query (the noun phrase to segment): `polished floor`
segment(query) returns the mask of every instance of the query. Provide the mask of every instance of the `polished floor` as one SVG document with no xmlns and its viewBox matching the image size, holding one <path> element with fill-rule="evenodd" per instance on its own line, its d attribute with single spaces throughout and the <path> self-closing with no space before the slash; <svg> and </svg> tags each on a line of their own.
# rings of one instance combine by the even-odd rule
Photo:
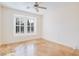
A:
<svg viewBox="0 0 79 59">
<path fill-rule="evenodd" d="M 64 46 L 60 44 L 48 41 L 44 39 L 40 39 L 42 38 L 38 39 L 35 39 L 21 42 L 9 44 L 4 44 L 0 46 L 0 55 L 3 56 L 78 56 L 79 54 L 79 50 L 75 50 L 69 47 Z"/>
</svg>

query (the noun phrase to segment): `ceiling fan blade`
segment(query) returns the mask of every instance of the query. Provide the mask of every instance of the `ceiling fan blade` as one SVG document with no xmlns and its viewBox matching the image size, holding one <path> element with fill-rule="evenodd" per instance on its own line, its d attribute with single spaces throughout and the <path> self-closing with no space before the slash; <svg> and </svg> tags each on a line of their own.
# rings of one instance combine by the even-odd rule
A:
<svg viewBox="0 0 79 59">
<path fill-rule="evenodd" d="M 38 8 L 46 9 L 48 8 L 44 7 L 38 6 Z"/>
</svg>

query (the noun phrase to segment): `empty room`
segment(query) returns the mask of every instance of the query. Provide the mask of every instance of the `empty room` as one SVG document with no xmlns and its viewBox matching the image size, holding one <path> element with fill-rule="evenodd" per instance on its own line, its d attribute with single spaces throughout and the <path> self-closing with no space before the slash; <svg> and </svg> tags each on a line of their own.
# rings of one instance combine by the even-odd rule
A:
<svg viewBox="0 0 79 59">
<path fill-rule="evenodd" d="M 0 56 L 79 56 L 79 2 L 0 2 Z"/>
</svg>

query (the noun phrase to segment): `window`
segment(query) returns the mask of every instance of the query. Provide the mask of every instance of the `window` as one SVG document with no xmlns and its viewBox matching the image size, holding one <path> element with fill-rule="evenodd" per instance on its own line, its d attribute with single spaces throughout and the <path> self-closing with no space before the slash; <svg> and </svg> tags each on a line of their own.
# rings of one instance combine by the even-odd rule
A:
<svg viewBox="0 0 79 59">
<path fill-rule="evenodd" d="M 16 21 L 16 33 L 24 33 L 24 24 L 22 20 L 20 20 L 17 16 Z"/>
<path fill-rule="evenodd" d="M 36 30 L 36 18 L 34 17 L 22 16 L 16 15 L 14 19 L 15 19 L 15 23 L 14 21 L 15 27 L 14 25 L 15 29 L 15 34 L 28 34 L 26 35 L 31 34 L 35 34 Z"/>
<path fill-rule="evenodd" d="M 27 31 L 28 33 L 33 32 L 34 32 L 34 24 L 33 20 L 28 19 L 27 22 Z"/>
</svg>

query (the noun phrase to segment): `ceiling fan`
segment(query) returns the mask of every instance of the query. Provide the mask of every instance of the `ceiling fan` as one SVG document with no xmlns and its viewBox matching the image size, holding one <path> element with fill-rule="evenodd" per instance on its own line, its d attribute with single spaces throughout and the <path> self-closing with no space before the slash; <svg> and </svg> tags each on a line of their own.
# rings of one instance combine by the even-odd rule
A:
<svg viewBox="0 0 79 59">
<path fill-rule="evenodd" d="M 40 6 L 38 2 L 35 2 L 34 6 L 37 12 L 39 12 L 39 8 L 42 9 L 48 9 L 46 7 Z"/>
</svg>

